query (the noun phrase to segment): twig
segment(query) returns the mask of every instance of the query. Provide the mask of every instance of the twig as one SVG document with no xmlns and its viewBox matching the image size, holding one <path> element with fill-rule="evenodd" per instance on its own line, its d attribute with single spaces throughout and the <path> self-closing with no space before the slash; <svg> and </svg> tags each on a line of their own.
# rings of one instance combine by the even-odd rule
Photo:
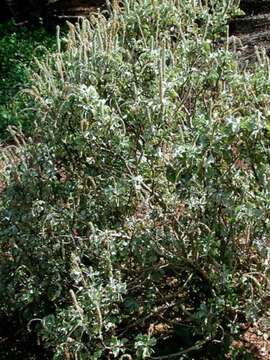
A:
<svg viewBox="0 0 270 360">
<path fill-rule="evenodd" d="M 206 339 L 198 342 L 194 345 L 184 350 L 180 351 L 179 352 L 166 355 L 154 357 L 151 357 L 152 360 L 159 360 L 172 359 L 179 356 L 190 352 L 199 350 L 209 339 L 208 338 Z"/>
</svg>

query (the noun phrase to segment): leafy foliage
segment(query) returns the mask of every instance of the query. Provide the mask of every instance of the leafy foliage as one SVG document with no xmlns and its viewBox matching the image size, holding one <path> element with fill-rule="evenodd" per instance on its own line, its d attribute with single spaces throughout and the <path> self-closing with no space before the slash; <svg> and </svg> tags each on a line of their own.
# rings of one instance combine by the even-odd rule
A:
<svg viewBox="0 0 270 360">
<path fill-rule="evenodd" d="M 31 126 L 24 118 L 23 115 L 17 113 L 21 108 L 21 96 L 17 95 L 20 89 L 26 87 L 29 80 L 31 68 L 33 65 L 34 56 L 41 58 L 53 47 L 55 37 L 50 35 L 41 28 L 30 28 L 22 27 L 15 30 L 13 22 L 0 24 L 0 31 L 1 35 L 0 44 L 0 136 L 2 139 L 7 137 L 6 129 L 8 125 L 22 125 L 25 131 Z"/>
<path fill-rule="evenodd" d="M 34 74 L 25 105 L 35 122 L 33 135 L 17 149 L 15 165 L 7 165 L 4 173 L 6 185 L 1 202 L 1 244 L 2 248 L 0 301 L 3 314 L 20 314 L 21 323 L 39 334 L 45 347 L 53 349 L 55 359 L 71 358 L 88 359 L 160 359 L 174 349 L 175 358 L 199 357 L 197 352 L 203 348 L 206 354 L 214 350 L 223 360 L 231 339 L 239 332 L 241 322 L 254 320 L 264 312 L 264 297 L 268 289 L 269 263 L 269 143 L 269 62 L 263 53 L 254 71 L 241 69 L 226 46 L 216 45 L 216 40 L 226 35 L 226 21 L 238 11 L 232 2 L 220 1 L 211 9 L 196 1 L 161 1 L 139 0 L 125 2 L 121 11 L 115 9 L 110 19 L 106 20 L 100 15 L 71 28 L 63 52 L 58 39 L 58 51 L 39 65 L 39 71 Z"/>
</svg>

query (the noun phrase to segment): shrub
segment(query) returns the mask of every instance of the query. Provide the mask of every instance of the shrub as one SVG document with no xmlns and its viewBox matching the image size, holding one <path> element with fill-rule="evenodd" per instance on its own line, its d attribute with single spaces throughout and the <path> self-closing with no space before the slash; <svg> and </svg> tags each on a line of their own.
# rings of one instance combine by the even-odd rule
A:
<svg viewBox="0 0 270 360">
<path fill-rule="evenodd" d="M 53 349 L 55 359 L 141 359 L 198 358 L 201 348 L 207 354 L 218 349 L 222 360 L 232 337 L 236 336 L 242 322 L 254 320 L 263 313 L 269 273 L 267 242 L 269 238 L 269 95 L 269 62 L 263 53 L 254 71 L 241 69 L 226 45 L 217 47 L 216 40 L 226 35 L 226 22 L 238 9 L 230 2 L 218 1 L 212 10 L 196 1 L 160 1 L 141 0 L 125 2 L 121 11 L 115 10 L 108 21 L 100 15 L 75 27 L 70 24 L 70 32 L 65 42 L 65 51 L 61 51 L 58 40 L 58 51 L 39 66 L 39 71 L 33 74 L 33 85 L 25 105 L 35 120 L 34 135 L 18 148 L 16 165 L 7 166 L 4 174 L 6 185 L 1 202 L 1 307 L 4 314 L 19 314 L 21 324 L 39 335 L 45 347 Z"/>
</svg>

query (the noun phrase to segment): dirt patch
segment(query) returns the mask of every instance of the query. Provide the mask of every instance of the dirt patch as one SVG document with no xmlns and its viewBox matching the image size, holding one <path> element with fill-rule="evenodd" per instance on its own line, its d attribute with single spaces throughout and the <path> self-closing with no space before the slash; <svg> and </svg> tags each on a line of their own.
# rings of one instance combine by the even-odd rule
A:
<svg viewBox="0 0 270 360">
<path fill-rule="evenodd" d="M 241 8 L 246 14 L 235 19 L 230 22 L 231 49 L 234 50 L 241 61 L 245 61 L 247 60 L 253 62 L 256 60 L 256 53 L 255 49 L 266 48 L 266 54 L 270 54 L 270 0 L 241 0 Z"/>
<path fill-rule="evenodd" d="M 253 355 L 254 359 L 259 360 L 270 360 L 270 321 L 269 317 L 270 313 L 265 317 L 263 318 L 255 324 L 247 328 L 247 329 L 238 341 L 234 341 L 231 346 L 236 349 L 248 349 L 249 353 Z"/>
</svg>

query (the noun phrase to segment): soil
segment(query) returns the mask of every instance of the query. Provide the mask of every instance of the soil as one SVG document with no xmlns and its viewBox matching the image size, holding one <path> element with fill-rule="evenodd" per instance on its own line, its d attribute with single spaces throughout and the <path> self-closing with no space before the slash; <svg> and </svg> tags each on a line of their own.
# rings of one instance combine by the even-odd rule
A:
<svg viewBox="0 0 270 360">
<path fill-rule="evenodd" d="M 103 8 L 106 1 L 102 0 L 90 0 L 92 1 L 86 0 L 60 0 L 52 5 L 52 9 L 51 10 L 52 16 L 58 18 L 56 19 L 69 20 L 76 19 L 81 16 L 88 16 L 91 12 L 95 12 L 99 8 Z"/>
<path fill-rule="evenodd" d="M 265 48 L 268 56 L 270 55 L 270 0 L 241 0 L 241 8 L 244 12 L 246 14 L 230 22 L 231 45 L 238 54 L 241 61 L 245 61 L 254 62 L 256 59 L 256 48 Z"/>
<path fill-rule="evenodd" d="M 252 354 L 253 358 L 257 360 L 270 360 L 270 325 L 269 318 L 264 317 L 259 321 L 246 329 L 239 340 L 232 343 L 233 349 L 247 349 L 248 353 Z M 270 316 L 270 313 L 267 315 Z"/>
</svg>

